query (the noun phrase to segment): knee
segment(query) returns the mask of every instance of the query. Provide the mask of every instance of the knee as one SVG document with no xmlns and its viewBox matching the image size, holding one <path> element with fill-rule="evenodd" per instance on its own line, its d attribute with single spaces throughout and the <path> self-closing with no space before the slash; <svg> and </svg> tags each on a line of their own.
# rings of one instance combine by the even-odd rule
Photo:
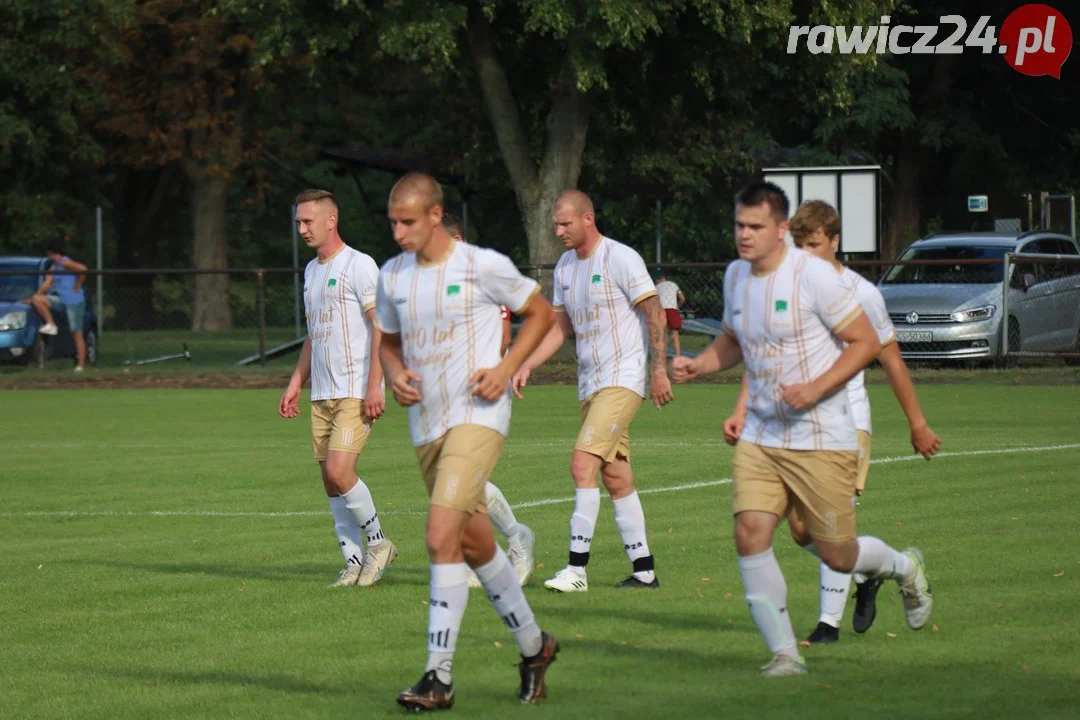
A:
<svg viewBox="0 0 1080 720">
<path fill-rule="evenodd" d="M 350 491 L 354 485 L 357 478 L 355 473 L 351 468 L 339 466 L 328 465 L 324 473 L 324 484 L 328 491 L 332 491 L 339 495 L 343 495 Z"/>
<path fill-rule="evenodd" d="M 433 561 L 437 561 L 447 554 L 453 554 L 449 548 L 450 540 L 450 535 L 444 528 L 440 527 L 429 526 L 426 535 L 426 542 L 429 558 Z"/>
<path fill-rule="evenodd" d="M 612 500 L 617 500 L 634 492 L 633 479 L 626 465 L 625 461 L 616 461 L 605 466 L 601 473 L 602 480 Z"/>
<path fill-rule="evenodd" d="M 737 551 L 740 556 L 756 555 L 767 551 L 771 545 L 771 528 L 741 514 L 737 517 L 734 529 L 734 534 Z"/>
<path fill-rule="evenodd" d="M 843 543 L 818 543 L 816 547 L 821 561 L 832 570 L 842 573 L 852 573 L 856 562 L 858 553 L 858 547 L 854 540 Z"/>
<path fill-rule="evenodd" d="M 596 485 L 596 466 L 593 458 L 584 453 L 575 453 L 571 460 L 570 471 L 573 481 L 577 487 L 592 487 Z"/>
</svg>

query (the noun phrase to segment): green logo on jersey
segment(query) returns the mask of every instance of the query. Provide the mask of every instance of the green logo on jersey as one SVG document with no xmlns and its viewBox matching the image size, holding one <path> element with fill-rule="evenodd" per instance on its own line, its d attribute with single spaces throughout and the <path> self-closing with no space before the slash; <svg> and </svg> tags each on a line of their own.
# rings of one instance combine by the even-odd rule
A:
<svg viewBox="0 0 1080 720">
<path fill-rule="evenodd" d="M 594 274 L 591 279 L 592 284 L 597 284 L 601 282 L 602 279 L 600 274 Z"/>
<path fill-rule="evenodd" d="M 336 279 L 332 278 L 328 280 L 328 287 L 334 287 L 336 284 Z"/>
<path fill-rule="evenodd" d="M 460 286 L 455 284 L 456 285 L 449 285 L 447 288 L 447 296 L 459 295 L 460 291 Z"/>
<path fill-rule="evenodd" d="M 788 304 L 786 300 L 777 300 L 775 303 L 775 311 L 778 312 L 787 311 Z"/>
</svg>

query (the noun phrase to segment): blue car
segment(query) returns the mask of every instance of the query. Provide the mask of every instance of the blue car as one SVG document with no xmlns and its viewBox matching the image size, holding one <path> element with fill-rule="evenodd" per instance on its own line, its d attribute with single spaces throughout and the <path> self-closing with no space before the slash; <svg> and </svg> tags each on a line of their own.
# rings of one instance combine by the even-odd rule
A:
<svg viewBox="0 0 1080 720">
<path fill-rule="evenodd" d="M 52 263 L 49 258 L 25 257 L 0 257 L 0 271 L 26 271 L 26 275 L 0 275 L 0 361 L 13 361 L 24 364 L 32 362 L 39 365 L 52 358 L 76 358 L 76 352 L 65 312 L 53 313 L 59 331 L 53 337 L 38 333 L 43 321 L 29 304 L 21 302 L 33 295 L 41 284 Z M 97 359 L 98 341 L 97 319 L 87 302 L 84 317 L 84 335 L 87 347 L 87 362 L 94 365 Z"/>
</svg>

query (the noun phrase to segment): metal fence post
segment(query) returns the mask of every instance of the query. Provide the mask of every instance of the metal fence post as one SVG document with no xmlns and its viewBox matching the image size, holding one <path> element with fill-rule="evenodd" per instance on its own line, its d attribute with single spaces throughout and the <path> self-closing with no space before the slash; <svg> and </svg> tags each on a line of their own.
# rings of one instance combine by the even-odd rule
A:
<svg viewBox="0 0 1080 720">
<path fill-rule="evenodd" d="M 1010 278 L 1010 270 L 1012 254 L 1007 252 L 1004 256 L 1003 263 L 1003 281 L 1002 316 L 1000 325 L 1002 336 L 1002 360 L 1007 359 L 1009 351 L 1009 297 L 1011 285 Z"/>
<path fill-rule="evenodd" d="M 103 298 L 103 275 L 99 272 L 103 270 L 103 225 L 102 206 L 98 205 L 96 208 L 96 262 L 99 273 L 96 279 L 97 331 L 97 336 L 99 340 L 103 334 L 104 321 Z"/>
<path fill-rule="evenodd" d="M 266 325 L 265 302 L 265 276 L 263 268 L 256 271 L 257 285 L 256 303 L 257 307 L 259 339 L 259 351 L 260 365 L 265 366 L 266 360 Z"/>
</svg>

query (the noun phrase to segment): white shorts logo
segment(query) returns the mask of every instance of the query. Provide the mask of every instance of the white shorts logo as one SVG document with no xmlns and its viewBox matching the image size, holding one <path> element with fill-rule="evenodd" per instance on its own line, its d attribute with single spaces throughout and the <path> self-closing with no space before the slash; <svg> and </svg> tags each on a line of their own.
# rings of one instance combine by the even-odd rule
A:
<svg viewBox="0 0 1080 720">
<path fill-rule="evenodd" d="M 448 499 L 452 499 L 456 497 L 460 483 L 460 478 L 455 475 L 448 476 L 444 487 L 445 489 L 444 494 Z"/>
<path fill-rule="evenodd" d="M 582 444 L 587 446 L 591 444 L 594 437 L 595 432 L 593 426 L 587 426 L 584 430 L 582 436 Z"/>
<path fill-rule="evenodd" d="M 354 431 L 350 428 L 342 428 L 341 433 L 341 441 L 343 445 L 350 446 L 353 444 L 354 438 Z"/>
</svg>

